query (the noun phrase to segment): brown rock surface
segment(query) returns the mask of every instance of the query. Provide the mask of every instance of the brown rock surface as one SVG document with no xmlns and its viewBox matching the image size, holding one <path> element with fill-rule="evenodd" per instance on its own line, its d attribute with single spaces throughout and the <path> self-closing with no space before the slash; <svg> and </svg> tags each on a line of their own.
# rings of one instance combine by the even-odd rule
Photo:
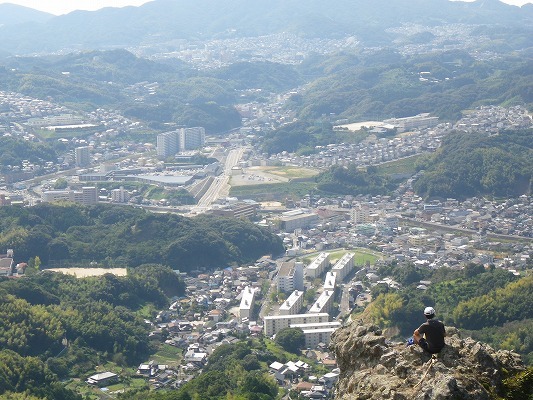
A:
<svg viewBox="0 0 533 400">
<path fill-rule="evenodd" d="M 462 339 L 458 330 L 452 327 L 447 327 L 446 346 L 434 361 L 416 345 L 407 347 L 405 343 L 394 343 L 387 340 L 377 326 L 353 323 L 337 330 L 334 335 L 330 347 L 335 354 L 341 372 L 334 399 L 367 400 L 389 399 L 396 400 L 457 400 L 461 399 L 478 400 L 496 399 L 501 393 L 502 387 L 503 371 L 514 372 L 524 368 L 519 354 L 508 351 L 496 351 L 487 345 L 469 338 Z"/>
</svg>

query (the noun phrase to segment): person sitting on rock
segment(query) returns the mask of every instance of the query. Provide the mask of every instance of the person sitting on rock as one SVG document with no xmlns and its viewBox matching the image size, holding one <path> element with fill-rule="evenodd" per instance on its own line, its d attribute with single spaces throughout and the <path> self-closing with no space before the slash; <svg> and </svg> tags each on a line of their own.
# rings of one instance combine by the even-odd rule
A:
<svg viewBox="0 0 533 400">
<path fill-rule="evenodd" d="M 446 335 L 444 324 L 440 321 L 434 318 L 435 316 L 435 310 L 431 307 L 425 307 L 424 314 L 427 321 L 414 331 L 413 336 L 414 342 L 420 346 L 425 351 L 431 354 L 437 354 L 442 350 L 445 344 L 444 339 Z"/>
</svg>

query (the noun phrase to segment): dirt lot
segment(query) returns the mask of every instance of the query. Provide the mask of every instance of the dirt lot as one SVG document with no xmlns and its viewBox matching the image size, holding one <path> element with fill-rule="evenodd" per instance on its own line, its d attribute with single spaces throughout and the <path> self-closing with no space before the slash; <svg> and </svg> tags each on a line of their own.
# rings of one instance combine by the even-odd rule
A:
<svg viewBox="0 0 533 400">
<path fill-rule="evenodd" d="M 266 184 L 283 183 L 295 178 L 307 178 L 316 175 L 319 171 L 308 168 L 292 167 L 267 167 L 255 166 L 253 167 L 245 168 L 241 174 L 232 175 L 230 179 L 230 186 L 240 186 Z"/>
<path fill-rule="evenodd" d="M 49 269 L 50 271 L 59 272 L 66 274 L 76 276 L 74 277 L 80 278 L 92 276 L 101 276 L 105 274 L 110 273 L 117 276 L 127 276 L 127 268 L 112 268 L 108 269 L 102 268 L 55 268 L 53 269 Z"/>
</svg>

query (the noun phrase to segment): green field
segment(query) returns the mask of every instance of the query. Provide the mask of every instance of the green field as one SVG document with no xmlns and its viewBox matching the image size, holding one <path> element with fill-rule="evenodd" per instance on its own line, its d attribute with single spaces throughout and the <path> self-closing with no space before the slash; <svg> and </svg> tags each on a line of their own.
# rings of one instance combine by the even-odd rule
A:
<svg viewBox="0 0 533 400">
<path fill-rule="evenodd" d="M 335 250 L 326 252 L 330 254 L 330 262 L 334 263 L 338 260 L 345 254 L 348 252 L 355 252 L 355 264 L 356 266 L 365 264 L 368 260 L 373 265 L 381 256 L 377 253 L 368 249 L 358 248 L 356 249 L 348 249 L 350 250 L 343 249 Z M 303 261 L 308 264 L 321 252 L 317 252 L 308 255 L 302 259 Z"/>
<path fill-rule="evenodd" d="M 302 178 L 310 178 L 314 176 L 318 175 L 319 171 L 315 169 L 305 168 L 299 167 L 284 166 L 280 167 L 265 167 L 261 169 L 264 172 L 284 177 L 289 179 Z"/>
<path fill-rule="evenodd" d="M 166 344 L 161 344 L 158 351 L 154 355 L 149 358 L 160 364 L 174 365 L 178 365 L 182 357 L 182 350 L 174 346 Z"/>
<path fill-rule="evenodd" d="M 413 174 L 416 172 L 415 165 L 416 162 L 421 155 L 416 155 L 414 156 L 405 158 L 385 163 L 377 166 L 378 174 L 383 175 L 400 174 L 409 173 Z"/>
<path fill-rule="evenodd" d="M 231 187 L 230 196 L 235 196 L 241 198 L 249 198 L 258 201 L 284 201 L 287 197 L 292 198 L 300 198 L 314 190 L 316 184 L 312 182 L 291 182 L 287 183 L 283 183 L 263 184 Z"/>
</svg>

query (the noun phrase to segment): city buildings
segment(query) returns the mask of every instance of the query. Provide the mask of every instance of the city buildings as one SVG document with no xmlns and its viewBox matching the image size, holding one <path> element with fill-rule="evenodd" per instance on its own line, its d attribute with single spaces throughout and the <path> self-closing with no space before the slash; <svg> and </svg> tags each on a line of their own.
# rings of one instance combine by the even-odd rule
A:
<svg viewBox="0 0 533 400">
<path fill-rule="evenodd" d="M 179 132 L 179 145 L 180 151 L 195 150 L 201 148 L 205 143 L 205 129 L 202 127 L 195 127 L 191 128 L 181 128 Z"/>
<path fill-rule="evenodd" d="M 313 279 L 318 277 L 322 275 L 325 270 L 329 265 L 329 261 L 330 257 L 329 253 L 322 252 L 309 264 L 305 270 L 306 277 Z"/>
<path fill-rule="evenodd" d="M 82 147 L 77 147 L 75 150 L 75 160 L 76 166 L 80 167 L 84 167 L 89 166 L 91 162 L 90 153 L 90 148 L 87 146 L 80 146 Z"/>
<path fill-rule="evenodd" d="M 341 259 L 337 261 L 335 265 L 332 267 L 331 271 L 336 274 L 339 281 L 343 281 L 348 274 L 353 271 L 355 264 L 355 254 L 348 252 L 343 255 Z"/>
<path fill-rule="evenodd" d="M 61 190 L 43 191 L 41 199 L 43 202 L 47 202 L 68 201 L 78 203 L 85 205 L 92 205 L 98 203 L 98 195 L 96 187 L 84 187 L 80 190 Z"/>
<path fill-rule="evenodd" d="M 319 219 L 318 215 L 314 213 L 306 212 L 302 210 L 292 210 L 283 213 L 279 220 L 280 229 L 283 231 L 288 232 L 294 231 L 296 229 L 308 227 L 312 226 L 318 223 Z"/>
<path fill-rule="evenodd" d="M 213 209 L 212 212 L 213 215 L 230 217 L 233 218 L 238 218 L 253 219 L 256 215 L 259 208 L 259 203 L 252 203 L 238 202 L 240 203 L 229 205 L 228 207 L 217 209 Z"/>
<path fill-rule="evenodd" d="M 311 307 L 308 313 L 328 313 L 332 308 L 335 295 L 335 290 L 327 290 L 325 289 L 320 295 L 319 297 Z"/>
<path fill-rule="evenodd" d="M 302 291 L 295 290 L 282 304 L 279 309 L 279 315 L 285 315 L 298 314 L 302 307 L 303 306 L 304 292 Z"/>
<path fill-rule="evenodd" d="M 191 128 L 181 128 L 174 131 L 167 132 L 157 135 L 157 144 L 156 148 L 158 158 L 164 158 L 175 156 L 179 152 L 190 150 L 195 150 L 201 148 L 205 143 L 205 129 L 202 127 L 195 127 Z"/>
<path fill-rule="evenodd" d="M 303 331 L 305 338 L 305 347 L 313 349 L 319 347 L 319 345 L 323 345 L 327 346 L 330 342 L 331 336 L 337 329 L 341 327 L 341 323 L 337 321 L 333 321 L 329 322 L 314 323 L 304 324 L 292 324 L 290 328 L 299 328 Z"/>
<path fill-rule="evenodd" d="M 315 313 L 311 314 L 304 314 L 284 315 L 264 316 L 264 333 L 267 337 L 271 337 L 282 329 L 291 327 L 293 325 L 324 323 L 329 321 L 329 314 L 325 313 Z"/>
<path fill-rule="evenodd" d="M 253 307 L 256 293 L 257 289 L 249 286 L 246 286 L 241 293 L 242 295 L 241 301 L 239 309 L 239 316 L 241 323 L 244 318 L 249 319 L 253 311 Z"/>
<path fill-rule="evenodd" d="M 117 203 L 126 203 L 129 199 L 129 195 L 128 191 L 124 189 L 125 188 L 121 186 L 119 189 L 115 189 L 111 190 L 111 201 Z"/>
<path fill-rule="evenodd" d="M 277 285 L 278 291 L 287 293 L 296 290 L 304 291 L 303 267 L 303 263 L 295 261 L 289 261 L 282 264 L 279 271 L 277 279 Z"/>
<path fill-rule="evenodd" d="M 173 156 L 179 152 L 179 135 L 178 131 L 171 131 L 157 135 L 156 142 L 156 150 L 158 158 L 164 159 Z"/>
</svg>

